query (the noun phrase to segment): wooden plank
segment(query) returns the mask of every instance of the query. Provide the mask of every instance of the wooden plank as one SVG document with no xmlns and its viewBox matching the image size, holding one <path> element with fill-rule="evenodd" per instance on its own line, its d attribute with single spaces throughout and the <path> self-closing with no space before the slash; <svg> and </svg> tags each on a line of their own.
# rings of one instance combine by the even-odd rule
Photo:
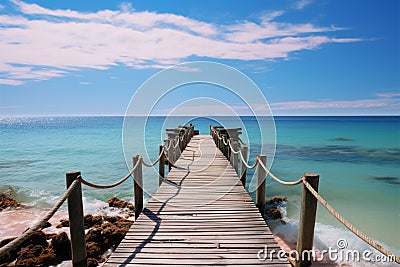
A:
<svg viewBox="0 0 400 267">
<path fill-rule="evenodd" d="M 253 265 L 290 266 L 287 260 L 282 261 L 275 258 L 271 261 L 260 261 L 257 257 L 257 253 L 267 245 L 270 249 L 280 250 L 279 246 L 249 195 L 244 189 L 238 176 L 229 162 L 215 146 L 211 136 L 198 136 L 193 137 L 174 165 L 188 169 L 186 170 L 172 168 L 167 176 L 136 221 L 132 226 L 119 246 L 103 266 L 179 266 L 196 265 L 203 266 L 207 265 L 222 266 L 229 265 L 236 266 Z"/>
</svg>

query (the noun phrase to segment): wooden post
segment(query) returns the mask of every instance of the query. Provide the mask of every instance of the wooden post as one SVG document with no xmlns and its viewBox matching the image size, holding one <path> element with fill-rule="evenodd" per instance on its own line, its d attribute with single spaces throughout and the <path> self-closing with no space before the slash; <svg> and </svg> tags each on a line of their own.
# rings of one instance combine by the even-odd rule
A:
<svg viewBox="0 0 400 267">
<path fill-rule="evenodd" d="M 231 150 L 229 144 L 229 138 L 227 138 L 227 159 L 230 160 L 231 152 Z"/>
<path fill-rule="evenodd" d="M 133 173 L 134 177 L 134 189 L 135 209 L 135 220 L 138 218 L 143 209 L 143 190 L 142 169 L 142 165 L 140 162 L 138 166 Z M 133 158 L 133 165 L 134 167 L 139 160 L 140 160 L 140 156 L 138 155 L 134 157 Z"/>
<path fill-rule="evenodd" d="M 237 174 L 239 174 L 238 169 L 238 160 L 239 154 L 236 153 L 232 153 L 232 165 L 235 170 Z M 232 145 L 232 146 L 234 150 L 234 151 L 238 151 L 239 147 L 238 141 L 235 140 Z"/>
<path fill-rule="evenodd" d="M 168 166 L 168 171 L 171 171 L 172 165 L 171 167 L 172 153 L 172 148 L 171 141 L 172 143 L 171 139 L 167 139 L 166 142 L 167 140 L 167 147 L 169 147 L 168 152 L 167 150 Z"/>
<path fill-rule="evenodd" d="M 221 137 L 223 137 L 223 142 L 226 142 L 224 143 L 223 144 L 223 155 L 227 158 L 228 151 L 227 147 L 228 146 L 224 144 L 227 142 L 227 136 L 225 134 Z"/>
<path fill-rule="evenodd" d="M 82 198 L 81 182 L 79 183 L 68 197 L 68 210 L 70 225 L 71 246 L 72 256 L 72 263 L 74 267 L 86 267 L 87 263 L 86 244 L 85 240 L 84 221 Z M 72 172 L 66 173 L 66 180 L 67 188 L 82 174 L 78 171 L 76 172 Z"/>
<path fill-rule="evenodd" d="M 159 164 L 159 186 L 161 185 L 165 176 L 165 158 L 163 150 L 163 145 L 160 145 L 159 150 L 160 155 L 162 152 L 163 154 L 160 159 Z"/>
<path fill-rule="evenodd" d="M 172 151 L 170 160 L 172 165 L 173 164 L 174 164 L 176 160 L 176 150 L 175 146 L 176 142 L 176 139 L 171 139 L 172 147 Z"/>
<path fill-rule="evenodd" d="M 260 212 L 263 217 L 264 217 L 265 208 L 266 202 L 266 195 L 265 197 L 266 189 L 266 172 L 262 167 L 258 166 L 258 176 L 257 183 L 258 187 L 256 193 L 256 205 Z M 264 155 L 260 155 L 258 156 L 262 163 L 266 166 L 266 156 Z"/>
<path fill-rule="evenodd" d="M 311 258 L 310 253 L 306 253 L 305 252 L 303 256 L 303 251 L 311 251 L 313 246 L 314 231 L 316 215 L 317 203 L 317 199 L 309 191 L 303 183 L 302 197 L 298 237 L 297 243 L 298 261 L 296 261 L 296 266 L 311 266 Z M 318 174 L 306 173 L 304 175 L 305 180 L 318 192 L 319 176 Z"/>
<path fill-rule="evenodd" d="M 241 174 L 240 179 L 243 185 L 243 187 L 246 187 L 246 178 L 247 168 L 242 160 L 241 167 Z M 249 160 L 248 159 L 248 148 L 247 146 L 243 146 L 241 150 L 242 150 L 242 154 L 245 161 Z"/>
</svg>

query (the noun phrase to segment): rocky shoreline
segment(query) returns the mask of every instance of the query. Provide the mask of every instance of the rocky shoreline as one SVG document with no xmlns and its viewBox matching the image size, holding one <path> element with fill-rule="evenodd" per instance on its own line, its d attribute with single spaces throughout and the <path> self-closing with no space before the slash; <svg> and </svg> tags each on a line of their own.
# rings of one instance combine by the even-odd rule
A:
<svg viewBox="0 0 400 267">
<path fill-rule="evenodd" d="M 111 207 L 123 210 L 126 215 L 125 217 L 117 216 L 104 216 L 87 214 L 84 218 L 85 236 L 88 261 L 87 266 L 96 266 L 105 261 L 110 254 L 119 244 L 133 223 L 130 219 L 134 212 L 134 206 L 129 202 L 113 197 L 106 202 Z M 69 223 L 68 219 L 62 219 L 56 227 L 63 230 L 58 233 L 45 233 L 43 230 L 37 231 L 17 248 L 0 258 L 0 267 L 11 266 L 54 266 L 66 261 L 71 260 L 71 242 L 67 233 L 69 232 Z M 9 196 L 1 195 L 0 200 L 1 207 L 0 211 L 6 208 L 10 208 L 21 207 L 21 203 Z M 16 238 L 16 237 L 4 239 L 0 241 L 0 247 L 4 246 Z M 49 222 L 44 228 L 52 226 Z"/>
</svg>

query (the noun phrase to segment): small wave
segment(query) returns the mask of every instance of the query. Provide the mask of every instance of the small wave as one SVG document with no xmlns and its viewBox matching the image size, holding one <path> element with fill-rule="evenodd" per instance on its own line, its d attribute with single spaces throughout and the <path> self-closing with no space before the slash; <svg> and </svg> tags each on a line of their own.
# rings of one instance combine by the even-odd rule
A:
<svg viewBox="0 0 400 267">
<path fill-rule="evenodd" d="M 357 260 L 353 261 L 347 261 L 345 256 L 342 257 L 340 252 L 335 255 L 336 260 L 333 261 L 339 264 L 350 264 L 350 266 L 397 266 L 393 263 L 387 262 L 386 263 L 370 262 L 363 261 L 361 256 L 364 251 L 372 251 L 371 258 L 375 257 L 382 254 L 371 247 L 348 230 L 339 228 L 329 225 L 319 223 L 315 223 L 314 240 L 313 250 L 317 252 L 330 249 L 340 251 L 338 244 L 339 241 L 345 242 L 346 246 L 343 250 L 344 254 L 347 251 L 358 251 L 360 254 L 360 261 Z M 286 222 L 285 224 L 276 222 L 270 225 L 274 235 L 276 235 L 283 240 L 292 249 L 296 247 L 298 230 L 299 226 L 299 221 L 285 218 Z M 394 253 L 399 254 L 399 251 L 381 242 L 378 242 L 383 246 L 389 249 Z M 328 257 L 327 254 L 324 255 Z"/>
<path fill-rule="evenodd" d="M 58 197 L 44 190 L 32 189 L 33 188 L 22 187 L 11 185 L 2 185 L 0 188 L 0 193 L 4 193 L 11 196 L 17 200 L 17 201 L 22 203 L 26 207 L 35 207 L 39 209 L 45 209 L 50 207 L 58 201 Z"/>
</svg>

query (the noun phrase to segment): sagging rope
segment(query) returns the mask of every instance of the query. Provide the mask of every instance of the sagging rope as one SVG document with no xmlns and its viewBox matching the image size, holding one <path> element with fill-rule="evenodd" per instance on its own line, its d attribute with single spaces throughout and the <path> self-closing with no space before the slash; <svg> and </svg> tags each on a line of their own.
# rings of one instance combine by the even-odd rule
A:
<svg viewBox="0 0 400 267">
<path fill-rule="evenodd" d="M 69 196 L 71 193 L 81 181 L 79 177 L 77 178 L 79 179 L 74 180 L 59 200 L 52 208 L 53 209 L 49 210 L 43 218 L 24 232 L 23 234 L 6 245 L 0 248 L 0 258 L 2 258 L 5 254 L 14 249 L 16 249 L 27 239 L 35 232 L 40 229 L 50 220 L 65 201 Z"/>
<path fill-rule="evenodd" d="M 231 149 L 231 153 L 235 154 L 239 154 L 241 152 L 240 147 L 236 152 L 232 146 L 231 141 L 230 143 L 230 138 L 228 141 L 230 149 Z"/>
<path fill-rule="evenodd" d="M 262 161 L 258 158 L 257 159 L 257 160 L 259 164 L 266 172 L 269 176 L 270 176 L 276 181 L 281 184 L 286 185 L 292 186 L 297 185 L 303 182 L 303 177 L 302 177 L 297 180 L 292 182 L 284 181 L 278 178 L 273 174 L 269 171 Z"/>
<path fill-rule="evenodd" d="M 254 164 L 250 166 L 246 161 L 243 156 L 242 152 L 240 150 L 240 155 L 242 163 L 249 169 L 252 169 L 256 167 L 258 163 L 258 160 L 256 160 Z"/>
<path fill-rule="evenodd" d="M 125 182 L 134 172 L 139 165 L 140 164 L 142 164 L 147 167 L 152 167 L 156 165 L 161 159 L 164 155 L 165 148 L 163 146 L 163 148 L 158 157 L 155 161 L 151 163 L 147 163 L 143 160 L 142 156 L 139 156 L 139 160 L 137 161 L 135 165 L 132 169 L 127 175 L 117 182 L 113 184 L 107 185 L 101 185 L 92 183 L 86 180 L 82 177 L 81 178 L 82 183 L 86 185 L 87 186 L 98 189 L 107 189 L 115 187 Z"/>
<path fill-rule="evenodd" d="M 82 177 L 81 178 L 81 182 L 85 185 L 93 188 L 100 189 L 107 189 L 115 187 L 123 183 L 131 176 L 142 161 L 142 159 L 140 155 L 138 160 L 135 165 L 132 169 L 127 175 L 117 182 L 113 184 L 109 185 L 101 185 L 92 183 L 86 180 Z"/>
<path fill-rule="evenodd" d="M 371 238 L 359 230 L 353 225 L 338 213 L 320 194 L 303 178 L 302 181 L 303 183 L 309 191 L 334 217 L 352 232 L 368 244 L 383 254 L 389 257 L 394 256 L 395 258 L 396 263 L 400 263 L 400 257 L 389 250 L 383 247 Z"/>
<path fill-rule="evenodd" d="M 149 164 L 150 163 L 146 163 L 142 158 L 142 164 L 147 167 L 152 167 L 156 165 L 161 159 L 164 155 L 164 150 L 165 150 L 163 146 L 162 150 L 159 155 L 157 159 L 153 162 Z"/>
</svg>

